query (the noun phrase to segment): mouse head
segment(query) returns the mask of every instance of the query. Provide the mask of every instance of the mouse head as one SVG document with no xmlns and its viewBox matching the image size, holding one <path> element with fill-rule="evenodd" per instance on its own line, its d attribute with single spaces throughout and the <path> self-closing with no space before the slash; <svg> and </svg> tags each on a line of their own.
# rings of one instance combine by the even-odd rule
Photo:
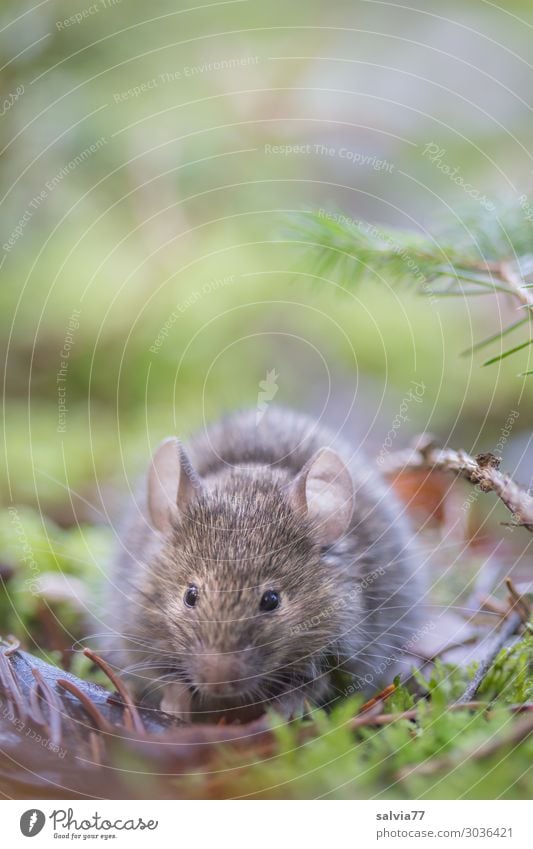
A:
<svg viewBox="0 0 533 849">
<path fill-rule="evenodd" d="M 318 450 L 296 476 L 274 467 L 248 465 L 227 467 L 223 472 L 202 479 L 194 469 L 182 445 L 175 438 L 164 441 L 153 458 L 148 481 L 148 510 L 154 529 L 164 537 L 162 552 L 153 567 L 158 589 L 156 615 L 160 615 L 159 632 L 165 632 L 165 653 L 170 656 L 177 681 L 185 683 L 202 703 L 219 708 L 275 699 L 294 688 L 303 688 L 324 674 L 327 658 L 335 654 L 335 645 L 350 584 L 337 559 L 352 517 L 354 496 L 351 476 L 339 455 L 328 447 Z"/>
</svg>

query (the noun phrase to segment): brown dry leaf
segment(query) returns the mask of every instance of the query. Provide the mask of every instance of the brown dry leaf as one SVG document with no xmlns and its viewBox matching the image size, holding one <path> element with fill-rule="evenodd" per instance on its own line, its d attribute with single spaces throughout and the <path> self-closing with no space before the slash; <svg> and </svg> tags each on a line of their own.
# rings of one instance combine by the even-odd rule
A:
<svg viewBox="0 0 533 849">
<path fill-rule="evenodd" d="M 423 470 L 405 470 L 389 478 L 395 493 L 406 506 L 409 512 L 421 522 L 431 522 L 440 526 L 445 522 L 445 503 L 450 484 L 449 480 L 442 473 Z"/>
</svg>

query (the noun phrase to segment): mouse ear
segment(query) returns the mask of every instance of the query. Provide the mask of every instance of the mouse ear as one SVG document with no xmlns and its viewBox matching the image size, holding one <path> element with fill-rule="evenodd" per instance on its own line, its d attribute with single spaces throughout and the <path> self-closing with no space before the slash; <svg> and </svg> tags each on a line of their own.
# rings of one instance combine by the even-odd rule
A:
<svg viewBox="0 0 533 849">
<path fill-rule="evenodd" d="M 183 447 L 177 438 L 171 437 L 166 439 L 159 445 L 153 457 L 148 476 L 148 509 L 153 526 L 158 530 L 164 533 L 170 529 L 173 515 L 184 511 L 190 501 L 200 493 L 202 487 L 200 478 L 195 471 Z"/>
<path fill-rule="evenodd" d="M 347 531 L 353 513 L 354 491 L 351 475 L 340 456 L 331 448 L 322 448 L 313 455 L 291 485 L 290 498 L 293 507 L 300 515 L 307 516 L 315 526 L 317 539 L 323 545 L 331 544 Z"/>
</svg>

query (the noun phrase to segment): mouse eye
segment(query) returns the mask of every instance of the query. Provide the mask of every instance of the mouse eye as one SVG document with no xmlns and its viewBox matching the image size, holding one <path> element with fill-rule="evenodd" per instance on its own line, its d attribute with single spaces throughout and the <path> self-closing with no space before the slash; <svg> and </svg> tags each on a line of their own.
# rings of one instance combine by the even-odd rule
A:
<svg viewBox="0 0 533 849">
<path fill-rule="evenodd" d="M 280 605 L 281 599 L 280 595 L 278 592 L 271 590 L 267 590 L 263 595 L 260 602 L 260 610 L 264 612 L 270 612 L 276 609 Z"/>
<path fill-rule="evenodd" d="M 199 593 L 198 588 L 194 585 L 190 585 L 187 589 L 184 595 L 184 602 L 187 607 L 193 607 L 196 605 Z"/>
</svg>

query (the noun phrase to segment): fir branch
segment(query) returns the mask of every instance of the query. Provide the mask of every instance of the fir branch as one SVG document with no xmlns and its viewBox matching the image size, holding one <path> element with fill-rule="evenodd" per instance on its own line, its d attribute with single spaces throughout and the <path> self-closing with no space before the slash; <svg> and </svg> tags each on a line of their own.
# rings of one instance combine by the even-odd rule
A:
<svg viewBox="0 0 533 849">
<path fill-rule="evenodd" d="M 529 320 L 527 316 L 510 325 L 499 333 L 494 334 L 487 338 L 476 343 L 468 349 L 462 352 L 460 356 L 465 356 L 470 355 L 484 347 L 485 347 L 500 339 L 505 335 L 510 333 L 519 327 L 522 326 Z"/>
<path fill-rule="evenodd" d="M 366 280 L 383 278 L 395 285 L 416 285 L 426 294 L 439 297 L 466 296 L 500 293 L 517 302 L 517 307 L 526 311 L 526 317 L 471 347 L 469 352 L 501 340 L 509 332 L 523 324 L 530 323 L 530 339 L 487 360 L 484 365 L 493 364 L 529 346 L 533 341 L 531 330 L 533 322 L 533 284 L 527 280 L 533 273 L 533 226 L 516 203 L 497 214 L 477 209 L 473 214 L 459 217 L 458 222 L 438 231 L 432 236 L 381 226 L 322 209 L 303 213 L 292 222 L 293 237 L 307 247 L 316 274 L 327 276 L 337 276 L 347 288 Z M 531 374 L 530 369 L 520 375 Z"/>
</svg>

